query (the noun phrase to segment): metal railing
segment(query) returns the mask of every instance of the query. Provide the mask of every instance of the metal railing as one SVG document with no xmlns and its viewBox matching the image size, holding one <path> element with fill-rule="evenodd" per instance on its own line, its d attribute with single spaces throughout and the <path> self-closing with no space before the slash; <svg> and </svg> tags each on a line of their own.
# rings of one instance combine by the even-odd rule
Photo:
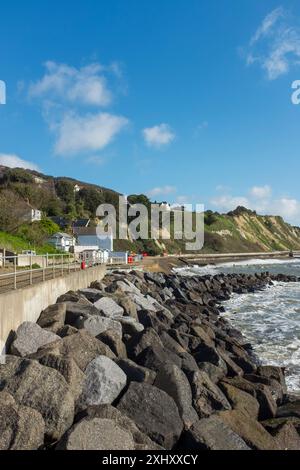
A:
<svg viewBox="0 0 300 470">
<path fill-rule="evenodd" d="M 109 265 L 115 265 L 128 264 L 127 262 L 127 258 L 125 257 L 109 257 L 107 263 Z"/>
<path fill-rule="evenodd" d="M 0 254 L 0 293 L 18 289 L 69 274 L 77 270 L 81 270 L 81 265 L 71 253 L 66 254 L 28 255 L 5 256 Z"/>
</svg>

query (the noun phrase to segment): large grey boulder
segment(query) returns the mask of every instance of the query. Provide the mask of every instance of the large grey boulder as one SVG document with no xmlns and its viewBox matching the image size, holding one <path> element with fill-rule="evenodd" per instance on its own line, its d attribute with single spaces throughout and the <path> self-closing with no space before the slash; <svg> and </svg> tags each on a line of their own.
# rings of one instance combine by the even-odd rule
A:
<svg viewBox="0 0 300 470">
<path fill-rule="evenodd" d="M 115 358 L 114 354 L 107 345 L 94 337 L 86 330 L 81 330 L 77 333 L 63 338 L 59 341 L 40 349 L 37 353 L 32 356 L 32 358 L 39 360 L 44 356 L 50 353 L 58 355 L 71 357 L 82 371 L 84 371 L 89 363 L 99 355 L 104 355 L 110 358 Z"/>
<path fill-rule="evenodd" d="M 183 371 L 174 364 L 169 364 L 164 365 L 158 372 L 154 385 L 167 393 L 173 398 L 178 408 L 179 413 L 186 429 L 190 427 L 198 420 L 198 416 L 192 405 L 192 393 L 190 385 Z"/>
<path fill-rule="evenodd" d="M 229 427 L 218 417 L 213 415 L 206 419 L 202 419 L 194 424 L 190 429 L 185 432 L 182 438 L 181 443 L 182 448 L 196 451 L 205 450 L 251 450 L 246 444 L 244 440 Z"/>
<path fill-rule="evenodd" d="M 20 451 L 29 450 L 35 450 L 42 446 L 44 441 L 45 423 L 40 413 L 32 408 L 31 408 L 17 404 L 12 396 L 5 392 L 0 392 L 0 450 L 16 450 Z"/>
<path fill-rule="evenodd" d="M 147 296 L 147 297 L 140 294 L 134 293 L 130 293 L 128 294 L 130 298 L 135 304 L 137 308 L 137 311 L 143 310 L 147 310 L 152 312 L 156 312 L 159 310 L 155 304 L 156 304 L 155 299 L 151 298 L 153 297 Z M 161 307 L 161 310 L 163 310 L 163 307 Z"/>
<path fill-rule="evenodd" d="M 68 428 L 72 425 L 74 417 L 74 399 L 64 378 L 58 371 L 40 364 L 36 361 L 20 358 L 13 356 L 6 356 L 6 363 L 0 366 L 0 390 L 7 392 L 13 396 L 17 404 L 27 407 L 32 408 L 40 413 L 44 419 L 45 425 L 45 435 L 51 440 L 56 440 L 60 438 Z"/>
<path fill-rule="evenodd" d="M 107 344 L 116 356 L 122 358 L 120 357 L 126 358 L 127 356 L 127 352 L 126 347 L 119 333 L 112 329 L 108 329 L 108 330 L 104 332 L 97 336 L 97 338 L 105 344 Z"/>
<path fill-rule="evenodd" d="M 280 367 L 272 366 L 259 366 L 257 369 L 257 374 L 261 376 L 279 382 L 282 387 L 283 393 L 286 394 L 287 392 L 287 387 L 285 378 L 284 369 Z"/>
<path fill-rule="evenodd" d="M 282 427 L 286 424 L 291 424 L 295 427 L 300 437 L 300 417 L 295 417 L 291 416 L 293 417 L 272 418 L 261 422 L 261 423 L 265 428 L 267 431 L 273 435 L 275 433 Z"/>
<path fill-rule="evenodd" d="M 165 331 L 162 331 L 160 335 L 160 339 L 162 342 L 165 348 L 171 351 L 176 354 L 182 354 L 186 353 L 186 349 L 181 346 L 176 340 Z M 197 368 L 197 364 L 195 362 L 196 366 Z"/>
<path fill-rule="evenodd" d="M 226 370 L 223 369 L 225 368 L 218 367 L 213 364 L 209 362 L 201 362 L 203 363 L 198 363 L 198 366 L 200 370 L 206 372 L 211 380 L 212 382 L 216 383 L 218 382 L 226 376 Z"/>
<path fill-rule="evenodd" d="M 177 365 L 180 369 L 182 366 L 182 361 L 180 357 L 174 353 L 158 345 L 154 344 L 153 346 L 150 346 L 142 351 L 138 356 L 136 360 L 138 364 L 144 367 L 151 369 L 157 373 L 165 364 L 170 363 Z"/>
<path fill-rule="evenodd" d="M 112 298 L 108 297 L 102 297 L 101 299 L 94 303 L 94 307 L 96 307 L 100 313 L 106 317 L 111 318 L 123 316 L 124 313 L 124 309 L 117 304 Z"/>
<path fill-rule="evenodd" d="M 89 301 L 93 303 L 97 302 L 103 295 L 98 289 L 92 288 L 87 288 L 79 290 L 79 293 L 85 296 Z"/>
<path fill-rule="evenodd" d="M 135 335 L 144 331 L 144 326 L 133 318 L 131 317 L 127 317 L 123 316 L 125 317 L 116 317 L 116 320 L 121 323 L 122 327 L 123 334 L 126 334 L 131 336 Z"/>
<path fill-rule="evenodd" d="M 50 306 L 42 312 L 37 322 L 40 327 L 52 332 L 56 334 L 60 329 L 64 327 L 66 316 L 66 305 L 63 303 L 59 303 Z"/>
<path fill-rule="evenodd" d="M 277 442 L 280 449 L 281 450 L 300 450 L 300 437 L 295 427 L 292 423 L 287 423 L 275 430 L 274 436 Z"/>
<path fill-rule="evenodd" d="M 276 417 L 278 418 L 291 417 L 295 417 L 300 418 L 300 399 L 297 398 L 297 399 L 291 402 L 288 402 L 278 408 Z"/>
<path fill-rule="evenodd" d="M 225 382 L 220 382 L 219 385 L 222 390 L 225 394 L 233 408 L 242 411 L 246 413 L 253 418 L 258 419 L 260 405 L 259 404 L 255 397 L 246 392 L 239 389 Z"/>
<path fill-rule="evenodd" d="M 78 302 L 81 298 L 82 300 L 83 296 L 77 292 L 73 291 L 68 291 L 68 292 L 58 297 L 57 302 L 57 303 L 70 302 Z"/>
<path fill-rule="evenodd" d="M 71 428 L 58 445 L 56 450 L 134 450 L 135 447 L 132 434 L 116 424 L 115 420 L 97 418 L 89 419 L 90 418 L 85 418 Z"/>
<path fill-rule="evenodd" d="M 18 329 L 15 334 L 16 336 L 11 346 L 11 353 L 14 355 L 24 357 L 31 354 L 37 352 L 39 348 L 56 341 L 61 339 L 60 337 L 49 331 L 43 329 L 35 323 L 31 322 L 24 322 Z"/>
<path fill-rule="evenodd" d="M 78 333 L 78 329 L 74 327 L 69 325 L 65 325 L 65 326 L 61 328 L 57 331 L 57 335 L 61 337 L 62 338 L 73 335 L 74 334 Z"/>
<path fill-rule="evenodd" d="M 109 318 L 98 316 L 90 316 L 86 318 L 78 319 L 75 326 L 79 329 L 84 329 L 88 331 L 91 335 L 95 337 L 111 328 L 116 331 L 121 338 L 122 336 L 122 327 L 120 322 L 112 319 L 113 318 Z"/>
<path fill-rule="evenodd" d="M 83 409 L 88 406 L 106 404 L 111 404 L 120 395 L 121 391 L 125 388 L 127 381 L 126 375 L 120 367 L 113 361 L 107 357 L 103 356 L 98 356 L 86 367 L 85 374 L 86 377 L 84 382 L 82 394 L 80 398 L 80 408 Z"/>
<path fill-rule="evenodd" d="M 217 385 L 212 382 L 206 372 L 202 371 L 198 371 L 193 373 L 190 379 L 193 397 L 193 405 L 197 412 L 199 417 L 204 418 L 209 417 L 213 413 L 220 410 L 230 410 L 231 406 L 228 400 L 224 394 Z"/>
<path fill-rule="evenodd" d="M 272 393 L 271 389 L 267 386 L 261 383 L 257 383 L 251 382 L 247 380 L 243 377 L 235 377 L 231 378 L 224 378 L 222 382 L 225 382 L 235 387 L 248 393 L 256 398 L 260 405 L 259 412 L 259 420 L 263 420 L 275 417 L 277 409 L 277 405 Z"/>
<path fill-rule="evenodd" d="M 51 368 L 56 370 L 62 374 L 69 386 L 69 389 L 72 394 L 76 403 L 82 392 L 83 383 L 85 378 L 84 374 L 77 365 L 75 361 L 71 357 L 67 356 L 61 356 L 49 353 L 45 355 L 39 360 L 40 364 Z"/>
<path fill-rule="evenodd" d="M 99 315 L 99 310 L 92 304 L 86 299 L 84 301 L 80 300 L 77 302 L 65 302 L 66 308 L 66 319 L 65 321 L 67 325 L 76 326 L 76 322 L 81 319 L 87 318 L 91 316 L 95 316 Z"/>
<path fill-rule="evenodd" d="M 251 382 L 257 385 L 265 385 L 271 394 L 276 405 L 282 405 L 285 394 L 283 387 L 280 383 L 280 382 L 271 378 L 266 377 L 255 374 L 245 374 L 244 377 L 247 381 Z"/>
<path fill-rule="evenodd" d="M 177 406 L 172 398 L 166 392 L 146 383 L 141 383 L 131 382 L 127 391 L 120 401 L 117 407 L 121 412 L 125 414 L 134 421 L 141 431 L 148 435 L 151 439 L 166 449 L 172 449 L 177 442 L 181 434 L 183 428 L 183 424 L 179 414 Z"/>
<path fill-rule="evenodd" d="M 132 340 L 128 346 L 130 354 L 135 359 L 140 353 L 146 349 L 151 346 L 157 345 L 163 348 L 163 345 L 157 332 L 152 328 L 147 328 L 139 334 L 134 336 Z"/>
<path fill-rule="evenodd" d="M 123 370 L 127 377 L 128 382 L 146 382 L 152 385 L 154 383 L 156 376 L 156 372 L 152 370 L 140 366 L 130 359 L 118 358 L 116 362 L 122 370 Z"/>
<path fill-rule="evenodd" d="M 141 295 L 141 293 L 139 289 L 132 283 L 124 278 L 124 280 L 120 280 L 116 281 L 115 285 L 117 289 L 125 293 L 134 293 L 138 295 Z"/>
<path fill-rule="evenodd" d="M 118 426 L 131 433 L 134 441 L 136 450 L 161 450 L 162 448 L 157 444 L 150 439 L 147 435 L 140 431 L 136 425 L 129 417 L 122 413 L 116 408 L 110 405 L 102 405 L 89 407 L 82 413 L 82 418 L 88 417 L 90 419 L 97 418 L 113 420 Z"/>
<path fill-rule="evenodd" d="M 132 300 L 128 297 L 124 295 L 117 295 L 113 298 L 118 304 L 118 305 L 124 309 L 124 315 L 130 317 L 131 317 L 138 321 L 137 309 L 136 306 Z"/>
<path fill-rule="evenodd" d="M 222 421 L 244 440 L 249 447 L 256 450 L 279 450 L 279 446 L 275 438 L 270 435 L 258 421 L 244 413 L 239 410 L 232 410 L 230 411 L 222 411 L 218 413 L 218 415 Z"/>
</svg>

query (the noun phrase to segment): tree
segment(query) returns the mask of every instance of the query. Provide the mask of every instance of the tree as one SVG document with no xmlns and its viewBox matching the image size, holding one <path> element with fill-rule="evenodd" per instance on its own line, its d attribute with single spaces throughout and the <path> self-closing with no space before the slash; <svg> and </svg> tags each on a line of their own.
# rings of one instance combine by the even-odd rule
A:
<svg viewBox="0 0 300 470">
<path fill-rule="evenodd" d="M 56 194 L 66 205 L 75 203 L 74 184 L 69 181 L 65 180 L 57 180 L 55 183 Z"/>
<path fill-rule="evenodd" d="M 216 214 L 214 214 L 214 212 L 210 210 L 207 210 L 204 215 L 204 219 L 205 225 L 209 226 L 211 225 L 218 220 Z"/>
<path fill-rule="evenodd" d="M 17 182 L 22 183 L 33 183 L 34 180 L 32 174 L 28 171 L 24 169 L 20 168 L 16 168 L 12 169 L 7 169 L 4 174 L 3 177 L 4 182 L 8 183 L 13 182 L 13 183 Z"/>
<path fill-rule="evenodd" d="M 84 208 L 84 209 L 88 211 L 91 216 L 95 216 L 98 206 L 106 202 L 102 192 L 101 191 L 94 188 L 84 188 L 79 191 L 78 195 L 79 199 L 83 202 Z"/>
<path fill-rule="evenodd" d="M 15 234 L 25 240 L 29 243 L 33 245 L 42 245 L 50 236 L 59 231 L 59 226 L 49 219 L 45 218 L 40 221 L 36 222 L 22 224 L 16 231 Z"/>
<path fill-rule="evenodd" d="M 8 232 L 11 232 L 16 229 L 21 222 L 25 212 L 28 208 L 27 204 L 15 193 L 12 190 L 5 189 L 0 192 L 0 230 Z"/>
</svg>

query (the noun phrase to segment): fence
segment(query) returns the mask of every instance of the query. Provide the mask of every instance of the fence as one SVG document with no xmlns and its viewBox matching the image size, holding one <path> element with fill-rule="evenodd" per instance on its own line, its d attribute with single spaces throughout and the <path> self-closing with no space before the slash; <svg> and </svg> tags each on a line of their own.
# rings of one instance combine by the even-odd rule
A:
<svg viewBox="0 0 300 470">
<path fill-rule="evenodd" d="M 0 293 L 18 289 L 66 275 L 83 268 L 82 264 L 83 260 L 87 269 L 99 265 L 114 265 L 127 264 L 127 255 L 122 257 L 120 252 L 115 254 L 110 253 L 106 258 L 100 257 L 95 257 L 93 252 L 89 253 L 82 253 L 80 257 L 70 253 L 64 254 L 30 255 L 27 254 L 23 255 L 6 256 L 6 253 L 0 254 Z"/>
<path fill-rule="evenodd" d="M 56 254 L 52 255 L 48 254 L 46 255 L 24 255 L 2 256 L 0 260 L 1 266 L 2 268 L 0 274 L 0 292 L 5 292 L 21 288 L 61 276 L 64 276 L 73 272 L 81 269 L 81 264 L 76 260 L 72 254 Z"/>
</svg>

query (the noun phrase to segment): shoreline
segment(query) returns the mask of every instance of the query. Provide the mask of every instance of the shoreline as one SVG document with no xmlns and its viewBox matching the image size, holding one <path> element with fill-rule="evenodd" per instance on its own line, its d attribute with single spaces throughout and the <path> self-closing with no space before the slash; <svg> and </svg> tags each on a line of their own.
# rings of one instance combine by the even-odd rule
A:
<svg viewBox="0 0 300 470">
<path fill-rule="evenodd" d="M 257 259 L 266 260 L 289 260 L 293 259 L 288 251 L 282 252 L 274 252 L 268 253 L 264 252 L 242 253 L 203 254 L 193 255 L 170 255 L 163 257 L 145 257 L 142 261 L 136 262 L 126 267 L 122 266 L 115 266 L 110 269 L 119 269 L 130 270 L 133 268 L 140 268 L 150 272 L 157 273 L 171 274 L 175 268 L 187 268 L 196 265 L 202 267 L 209 265 L 217 265 L 229 262 Z"/>
<path fill-rule="evenodd" d="M 17 331 L 5 364 L 0 367 L 0 381 L 4 385 L 0 393 L 0 403 L 4 403 L 3 412 L 10 416 L 14 409 L 17 418 L 30 409 L 34 415 L 25 430 L 15 425 L 21 422 L 12 422 L 12 430 L 19 433 L 19 442 L 31 449 L 90 450 L 109 449 L 112 441 L 115 449 L 132 450 L 276 450 L 300 448 L 300 437 L 295 438 L 300 429 L 300 403 L 288 394 L 282 367 L 262 365 L 254 358 L 251 346 L 239 331 L 221 314 L 224 310 L 222 302 L 230 299 L 233 293 L 240 294 L 259 291 L 274 281 L 293 282 L 300 280 L 294 276 L 269 275 L 265 273 L 250 275 L 237 274 L 187 277 L 138 271 L 114 270 L 88 288 L 64 294 L 43 312 L 36 324 L 24 323 Z M 110 440 L 105 440 L 106 431 Z M 295 418 L 299 413 L 299 423 Z M 22 394 L 17 393 L 21 386 Z"/>
</svg>

